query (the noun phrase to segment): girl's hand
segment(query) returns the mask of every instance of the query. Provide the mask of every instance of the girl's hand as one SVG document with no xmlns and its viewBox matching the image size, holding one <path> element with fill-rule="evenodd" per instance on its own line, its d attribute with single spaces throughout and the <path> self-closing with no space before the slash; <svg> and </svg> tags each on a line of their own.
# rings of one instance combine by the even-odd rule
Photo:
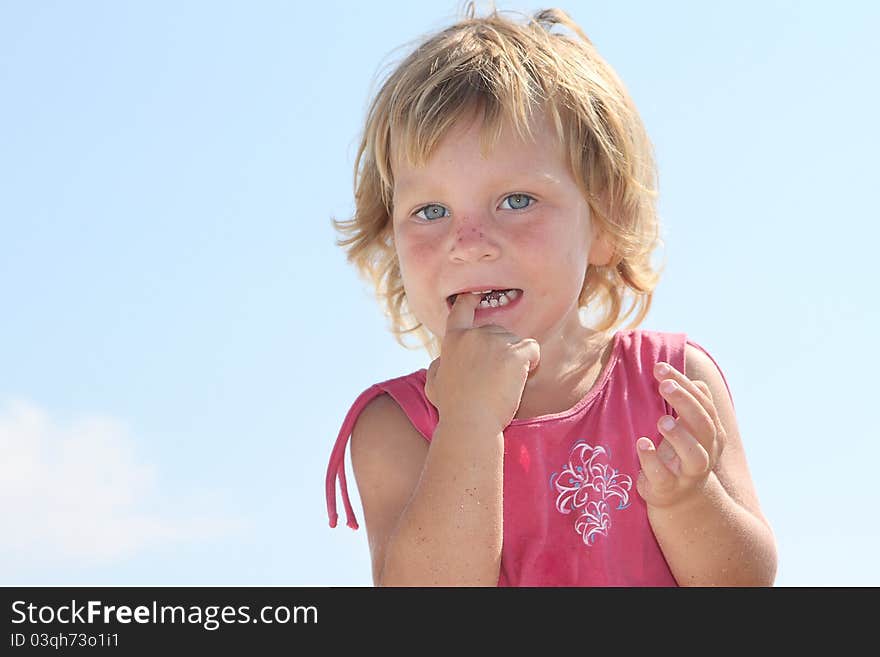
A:
<svg viewBox="0 0 880 657">
<path fill-rule="evenodd" d="M 660 381 L 659 392 L 676 411 L 680 417 L 676 420 L 665 414 L 658 422 L 658 428 L 664 438 L 657 448 L 647 436 L 637 440 L 637 450 L 642 469 L 637 480 L 637 491 L 650 507 L 669 507 L 699 494 L 724 447 L 726 437 L 708 386 L 703 381 L 693 381 L 666 363 L 655 364 L 654 375 Z M 673 420 L 674 425 L 667 429 L 663 420 Z M 671 390 L 666 389 L 670 383 L 676 384 Z"/>
<path fill-rule="evenodd" d="M 442 421 L 483 428 L 496 433 L 503 431 L 516 415 L 528 375 L 537 365 L 540 359 L 540 349 L 536 340 L 530 338 L 522 339 L 498 325 L 473 326 L 474 314 L 481 297 L 475 294 L 458 294 L 447 320 L 446 330 L 441 346 L 441 354 L 428 368 L 425 389 L 426 396 L 437 409 Z"/>
</svg>

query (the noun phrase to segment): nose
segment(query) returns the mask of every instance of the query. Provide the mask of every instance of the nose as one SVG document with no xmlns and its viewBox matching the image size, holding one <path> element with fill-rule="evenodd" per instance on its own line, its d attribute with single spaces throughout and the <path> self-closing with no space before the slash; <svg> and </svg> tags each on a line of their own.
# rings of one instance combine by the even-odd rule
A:
<svg viewBox="0 0 880 657">
<path fill-rule="evenodd" d="M 492 234 L 491 228 L 487 224 L 487 220 L 482 220 L 472 216 L 463 218 L 461 222 L 456 224 L 452 232 L 452 241 L 449 252 L 450 259 L 454 262 L 474 262 L 492 260 L 496 259 L 500 252 L 499 246 Z"/>
</svg>

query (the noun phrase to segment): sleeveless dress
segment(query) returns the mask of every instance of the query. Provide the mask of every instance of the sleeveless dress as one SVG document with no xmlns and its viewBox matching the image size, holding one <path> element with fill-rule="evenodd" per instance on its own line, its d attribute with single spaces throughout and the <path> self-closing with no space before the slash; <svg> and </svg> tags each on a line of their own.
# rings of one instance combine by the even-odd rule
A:
<svg viewBox="0 0 880 657">
<path fill-rule="evenodd" d="M 645 503 L 634 487 L 640 467 L 635 444 L 639 437 L 648 436 L 657 446 L 663 438 L 655 426 L 661 414 L 678 415 L 660 395 L 652 366 L 662 359 L 683 373 L 686 343 L 708 353 L 684 334 L 634 329 L 615 332 L 610 359 L 589 392 L 571 408 L 559 413 L 513 420 L 504 431 L 503 500 L 503 544 L 498 586 L 677 586 L 650 526 Z M 438 422 L 437 410 L 424 395 L 426 368 L 410 374 L 372 385 L 357 398 L 345 418 L 330 458 L 326 480 L 326 497 L 331 528 L 337 524 L 335 481 L 339 481 L 349 528 L 358 529 L 347 491 L 344 463 L 347 442 L 360 412 L 373 397 L 386 392 L 393 397 L 428 443 Z"/>
</svg>

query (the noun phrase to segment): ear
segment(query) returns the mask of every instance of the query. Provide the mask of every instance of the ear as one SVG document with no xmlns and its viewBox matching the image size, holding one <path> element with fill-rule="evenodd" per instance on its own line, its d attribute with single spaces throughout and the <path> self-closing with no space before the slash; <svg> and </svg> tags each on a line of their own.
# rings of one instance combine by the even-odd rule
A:
<svg viewBox="0 0 880 657">
<path fill-rule="evenodd" d="M 609 239 L 595 227 L 593 229 L 593 237 L 588 258 L 588 263 L 597 266 L 606 266 L 610 264 L 614 251 Z"/>
</svg>

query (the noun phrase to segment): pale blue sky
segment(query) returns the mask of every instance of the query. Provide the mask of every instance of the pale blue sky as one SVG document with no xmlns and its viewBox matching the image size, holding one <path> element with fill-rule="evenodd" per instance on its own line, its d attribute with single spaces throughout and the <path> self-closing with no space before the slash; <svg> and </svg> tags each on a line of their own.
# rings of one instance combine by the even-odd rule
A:
<svg viewBox="0 0 880 657">
<path fill-rule="evenodd" d="M 427 355 L 397 346 L 370 291 L 335 246 L 330 217 L 346 218 L 353 210 L 351 169 L 364 112 L 379 68 L 403 53 L 393 48 L 449 23 L 460 5 L 455 0 L 422 2 L 29 2 L 0 1 L 0 362 L 0 584 L 188 585 L 370 585 L 366 533 L 328 527 L 323 493 L 326 463 L 344 414 L 357 395 L 370 384 L 427 366 Z M 755 485 L 780 542 L 779 585 L 880 585 L 877 469 L 870 395 L 880 359 L 872 345 L 878 318 L 876 303 L 878 104 L 876 73 L 880 11 L 875 3 L 752 2 L 572 2 L 558 4 L 577 20 L 629 87 L 656 147 L 668 265 L 643 329 L 686 332 L 718 361 L 732 390 Z M 546 5 L 499 3 L 500 8 L 533 11 Z"/>
</svg>

